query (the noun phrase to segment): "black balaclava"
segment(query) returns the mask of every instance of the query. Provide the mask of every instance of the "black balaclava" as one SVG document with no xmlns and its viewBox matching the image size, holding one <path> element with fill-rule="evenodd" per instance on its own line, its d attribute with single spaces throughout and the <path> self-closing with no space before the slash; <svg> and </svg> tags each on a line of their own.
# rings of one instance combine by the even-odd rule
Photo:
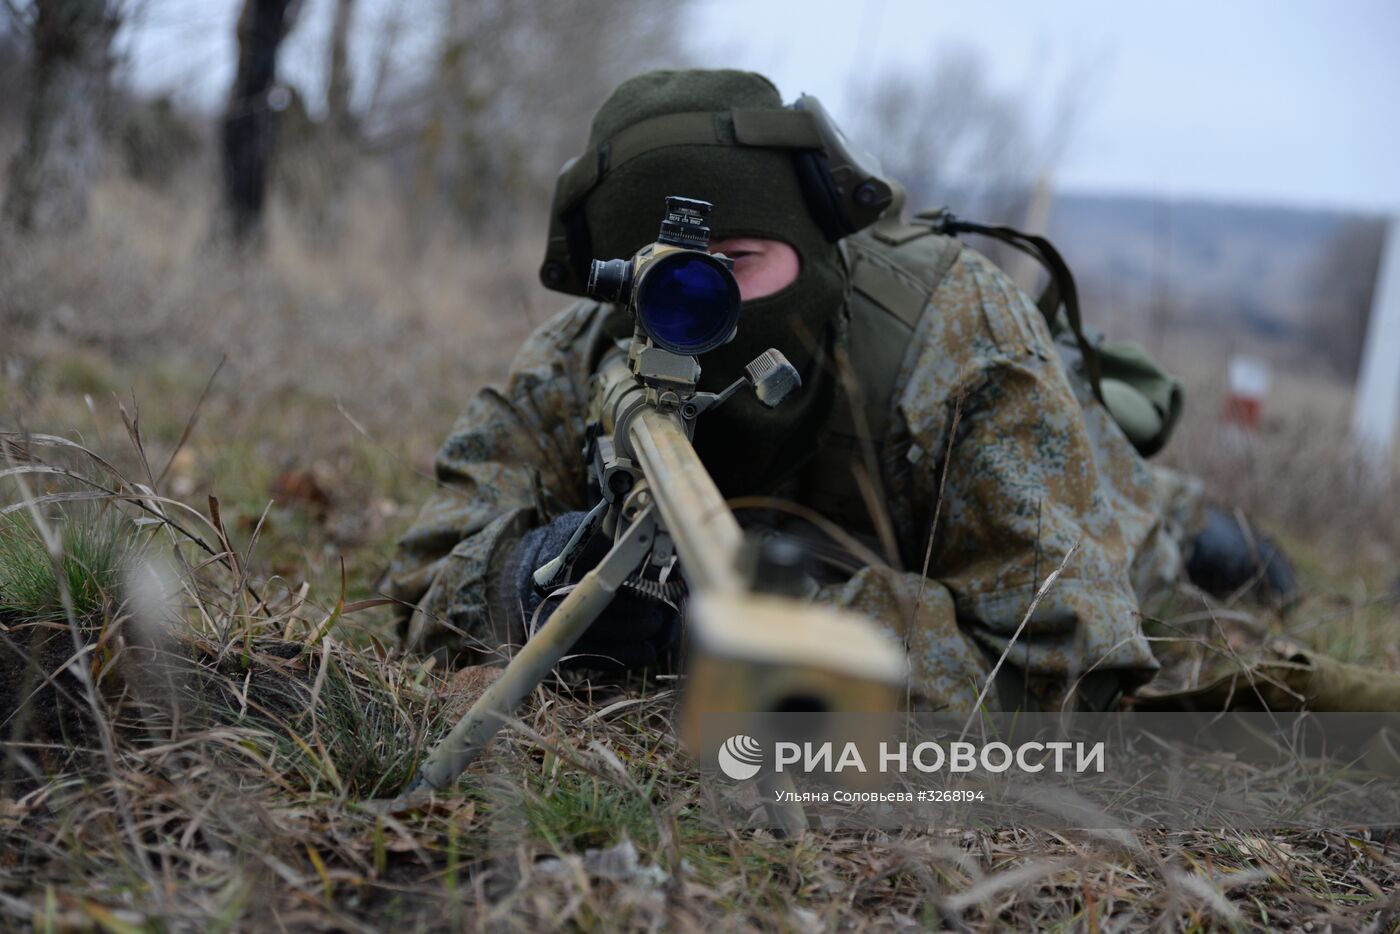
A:
<svg viewBox="0 0 1400 934">
<path fill-rule="evenodd" d="M 789 150 L 733 146 L 676 145 L 645 152 L 610 171 L 585 201 L 585 214 L 595 258 L 627 258 L 657 237 L 666 196 L 677 195 L 712 202 L 712 240 L 743 236 L 785 241 L 796 250 L 801 264 L 797 280 L 777 293 L 744 303 L 736 337 L 730 343 L 701 357 L 701 390 L 717 391 L 741 376 L 744 365 L 770 347 L 779 348 L 800 371 L 804 386 L 776 409 L 765 409 L 750 392 L 742 392 L 697 422 L 695 447 L 723 493 L 729 496 L 763 492 L 809 450 L 832 400 L 832 382 L 825 362 L 847 291 L 846 272 L 836 245 L 826 240 L 806 205 Z M 600 108 L 592 124 L 587 153 L 631 125 L 663 114 L 783 108 L 777 88 L 761 75 L 733 70 L 654 71 L 625 81 Z"/>
</svg>

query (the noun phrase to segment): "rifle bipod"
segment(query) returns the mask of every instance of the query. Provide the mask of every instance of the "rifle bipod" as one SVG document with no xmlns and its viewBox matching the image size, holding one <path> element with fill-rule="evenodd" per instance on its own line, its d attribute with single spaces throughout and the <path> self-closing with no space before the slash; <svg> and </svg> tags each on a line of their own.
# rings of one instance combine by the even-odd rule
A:
<svg viewBox="0 0 1400 934">
<path fill-rule="evenodd" d="M 436 791 L 450 787 L 508 721 L 519 703 L 544 679 L 609 604 L 621 586 L 645 562 L 658 536 L 665 534 L 656 519 L 656 507 L 650 504 L 638 515 L 596 567 L 585 573 L 499 676 L 433 750 L 406 789 L 391 806 L 394 811 Z M 808 826 L 802 804 L 780 800 L 779 791 L 792 789 L 790 777 L 770 774 L 764 778 L 763 792 L 770 819 L 785 836 L 795 836 Z"/>
</svg>

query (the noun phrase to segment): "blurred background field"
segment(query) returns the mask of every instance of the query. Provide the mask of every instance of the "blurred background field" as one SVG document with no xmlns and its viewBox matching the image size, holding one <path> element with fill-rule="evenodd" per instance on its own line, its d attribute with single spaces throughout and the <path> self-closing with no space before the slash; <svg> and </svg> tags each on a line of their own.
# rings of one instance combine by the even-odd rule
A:
<svg viewBox="0 0 1400 934">
<path fill-rule="evenodd" d="M 247 578 L 267 596 L 271 618 L 239 619 L 249 633 L 310 635 L 286 621 L 332 619 L 347 672 L 393 643 L 384 606 L 340 617 L 336 605 L 373 599 L 394 543 L 432 487 L 432 454 L 473 392 L 502 376 L 520 340 L 564 303 L 536 282 L 550 182 L 560 163 L 579 149 L 592 111 L 621 77 L 658 65 L 737 65 L 771 72 L 787 98 L 805 90 L 824 96 L 841 124 L 908 184 L 919 207 L 947 204 L 966 218 L 1041 226 L 1062 249 L 1080 281 L 1087 319 L 1115 338 L 1139 339 L 1187 384 L 1187 416 L 1162 460 L 1202 477 L 1213 500 L 1244 512 L 1287 545 L 1303 578 L 1303 601 L 1287 610 L 1251 604 L 1239 644 L 1280 633 L 1342 658 L 1400 669 L 1400 518 L 1393 475 L 1363 481 L 1349 452 L 1349 412 L 1387 226 L 1400 204 L 1400 177 L 1374 153 L 1400 134 L 1375 46 L 1400 37 L 1400 22 L 1387 5 L 1359 5 L 1333 23 L 1247 4 L 1215 27 L 1269 21 L 1239 42 L 1240 89 L 1135 59 L 1145 31 L 1192 36 L 1213 6 L 1125 19 L 1108 5 L 1083 7 L 1055 28 L 1026 6 L 1006 25 L 923 4 L 870 3 L 849 30 L 834 26 L 844 7 L 589 0 L 574 3 L 344 0 L 90 3 L 104 17 L 71 67 L 88 72 L 90 152 L 68 157 L 67 205 L 48 214 L 17 206 L 45 3 L 13 3 L 0 10 L 0 164 L 9 166 L 0 241 L 0 428 L 81 440 L 126 475 L 207 514 L 212 496 L 238 549 L 256 539 Z M 1198 925 L 1292 921 L 1394 923 L 1394 906 L 1352 878 L 1394 871 L 1394 860 L 1346 838 L 1149 840 L 1155 856 L 1090 853 L 1069 842 L 1012 833 L 902 842 L 872 856 L 844 840 L 784 849 L 769 841 L 707 841 L 686 853 L 703 867 L 680 917 L 697 926 L 726 905 L 748 920 L 799 928 L 869 920 L 878 905 L 924 920 L 954 917 L 989 926 L 1043 918 L 1095 930 L 1121 910 Z M 460 809 L 426 815 L 393 845 L 422 871 L 384 869 L 384 824 L 356 817 L 352 834 L 382 835 L 363 855 L 320 823 L 368 787 L 349 778 L 258 805 L 306 810 L 287 838 L 300 882 L 281 881 L 319 924 L 386 923 L 385 891 L 459 904 L 457 867 L 487 856 L 457 846 L 473 819 Z M 631 834 L 647 860 L 673 867 L 644 795 L 627 782 L 560 777 L 560 758 L 515 739 L 508 756 L 524 773 L 536 854 L 575 855 Z M 86 829 L 68 826 L 46 838 L 70 874 L 0 861 L 17 883 L 0 894 L 35 906 L 33 878 L 64 896 L 52 911 L 104 925 L 90 904 L 121 907 L 142 923 L 252 911 L 252 889 L 220 901 L 225 876 L 161 898 L 101 875 L 139 863 L 141 847 L 123 839 L 91 864 L 69 858 Z M 562 744 L 601 737 L 621 750 L 636 780 L 691 794 L 672 751 L 646 739 L 645 714 L 618 728 L 599 726 L 565 698 L 530 721 Z M 553 877 L 496 904 L 587 927 L 659 917 L 651 888 L 620 902 L 606 880 L 575 889 Z M 1266 361 L 1274 378 L 1257 431 L 1246 439 L 1222 429 L 1227 359 L 1241 353 Z M 1268 872 L 1264 893 L 1218 905 L 1141 867 L 1170 864 L 1219 886 L 1218 865 Z M 1247 96 L 1289 68 L 1346 100 L 1325 124 L 1327 99 L 1264 107 Z M 1167 59 L 1211 77 L 1230 74 L 1216 37 Z M 399 714 L 422 718 L 441 674 L 397 659 L 414 685 Z M 1139 119 L 1119 119 L 1119 91 L 1157 81 Z M 271 51 L 237 35 L 240 20 L 274 22 Z M 230 145 L 251 114 L 256 160 Z M 1064 861 L 992 886 L 998 872 L 1032 869 L 1051 852 Z M 1133 881 L 1113 888 L 1112 860 L 1128 860 Z M 489 921 L 489 898 L 453 923 Z M 1147 163 L 1138 136 L 1179 174 Z M 1315 150 L 1293 143 L 1298 132 L 1329 137 Z M 265 200 L 249 199 L 245 170 L 260 178 Z M 251 846 L 249 822 L 228 837 Z M 1318 63 L 1302 58 L 1319 34 Z M 1076 23 L 1090 40 L 1065 42 Z"/>
</svg>

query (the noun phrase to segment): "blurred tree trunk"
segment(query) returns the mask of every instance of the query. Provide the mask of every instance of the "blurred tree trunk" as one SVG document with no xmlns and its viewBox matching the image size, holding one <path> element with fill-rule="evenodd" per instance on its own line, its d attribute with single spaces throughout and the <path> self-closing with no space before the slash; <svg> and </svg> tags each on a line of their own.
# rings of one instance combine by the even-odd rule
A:
<svg viewBox="0 0 1400 934">
<path fill-rule="evenodd" d="M 106 95 L 110 42 L 119 20 L 114 5 L 106 0 L 36 0 L 33 24 L 34 64 L 33 92 L 28 107 L 24 143 L 10 164 L 4 215 L 20 227 L 40 233 L 61 232 L 79 226 L 86 217 L 89 186 L 98 160 L 101 109 Z"/>
<path fill-rule="evenodd" d="M 372 80 L 368 95 L 368 100 L 361 117 L 362 124 L 373 124 L 380 114 L 394 59 L 398 51 L 399 41 L 405 22 L 406 16 L 401 7 L 392 7 L 382 24 Z"/>
<path fill-rule="evenodd" d="M 327 120 L 332 132 L 338 136 L 349 138 L 355 135 L 354 123 L 350 107 L 350 79 L 348 57 L 348 36 L 354 12 L 355 0 L 336 0 L 334 15 L 329 43 L 327 86 Z"/>
<path fill-rule="evenodd" d="M 413 87 L 400 88 L 398 110 L 367 121 L 372 136 L 403 154 L 395 159 L 417 205 L 437 211 L 445 209 L 470 228 L 489 229 L 495 238 L 520 230 L 522 203 L 551 188 L 562 160 L 578 153 L 595 109 L 624 77 L 685 60 L 680 29 L 686 21 L 681 0 L 440 0 L 405 16 L 411 28 L 436 42 L 435 60 L 415 69 Z"/>
<path fill-rule="evenodd" d="M 222 127 L 222 159 L 224 200 L 228 232 L 236 243 L 244 243 L 260 234 L 276 128 L 275 115 L 268 98 L 275 81 L 277 52 L 295 18 L 296 0 L 246 0 L 237 25 L 238 62 Z"/>
</svg>

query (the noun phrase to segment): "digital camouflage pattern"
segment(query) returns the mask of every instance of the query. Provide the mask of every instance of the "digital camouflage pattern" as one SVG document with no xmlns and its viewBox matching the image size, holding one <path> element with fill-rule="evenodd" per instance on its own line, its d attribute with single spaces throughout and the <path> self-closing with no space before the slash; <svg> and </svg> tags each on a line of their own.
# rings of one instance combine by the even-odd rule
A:
<svg viewBox="0 0 1400 934">
<path fill-rule="evenodd" d="M 1146 464 L 1064 360 L 1035 305 L 987 259 L 963 248 L 929 300 L 900 368 L 889 424 L 876 446 L 879 482 L 865 488 L 883 490 L 883 516 L 851 530 L 863 542 L 875 542 L 882 525 L 895 537 L 898 555 L 855 546 L 817 572 L 817 599 L 863 611 L 906 644 L 910 654 L 912 699 L 922 707 L 971 708 L 994 660 L 1010 644 L 1008 672 L 1038 704 L 1057 704 L 1082 675 L 1128 689 L 1150 678 L 1157 666 L 1140 626 L 1140 605 L 1181 571 L 1169 500 L 1180 491 Z M 442 652 L 465 664 L 503 657 L 523 635 L 499 571 L 522 532 L 565 511 L 589 508 L 586 464 L 582 455 L 590 377 L 604 352 L 632 330 L 618 310 L 581 300 L 538 329 L 518 352 L 504 389 L 486 388 L 474 398 L 437 455 L 438 490 L 400 544 L 392 572 L 410 650 Z M 777 509 L 742 509 L 741 523 L 815 529 Z M 802 504 L 805 480 L 798 468 L 765 492 Z M 1074 555 L 1017 636 L 1038 587 L 1073 549 Z M 829 358 L 839 358 L 847 329 L 837 327 Z"/>
</svg>

